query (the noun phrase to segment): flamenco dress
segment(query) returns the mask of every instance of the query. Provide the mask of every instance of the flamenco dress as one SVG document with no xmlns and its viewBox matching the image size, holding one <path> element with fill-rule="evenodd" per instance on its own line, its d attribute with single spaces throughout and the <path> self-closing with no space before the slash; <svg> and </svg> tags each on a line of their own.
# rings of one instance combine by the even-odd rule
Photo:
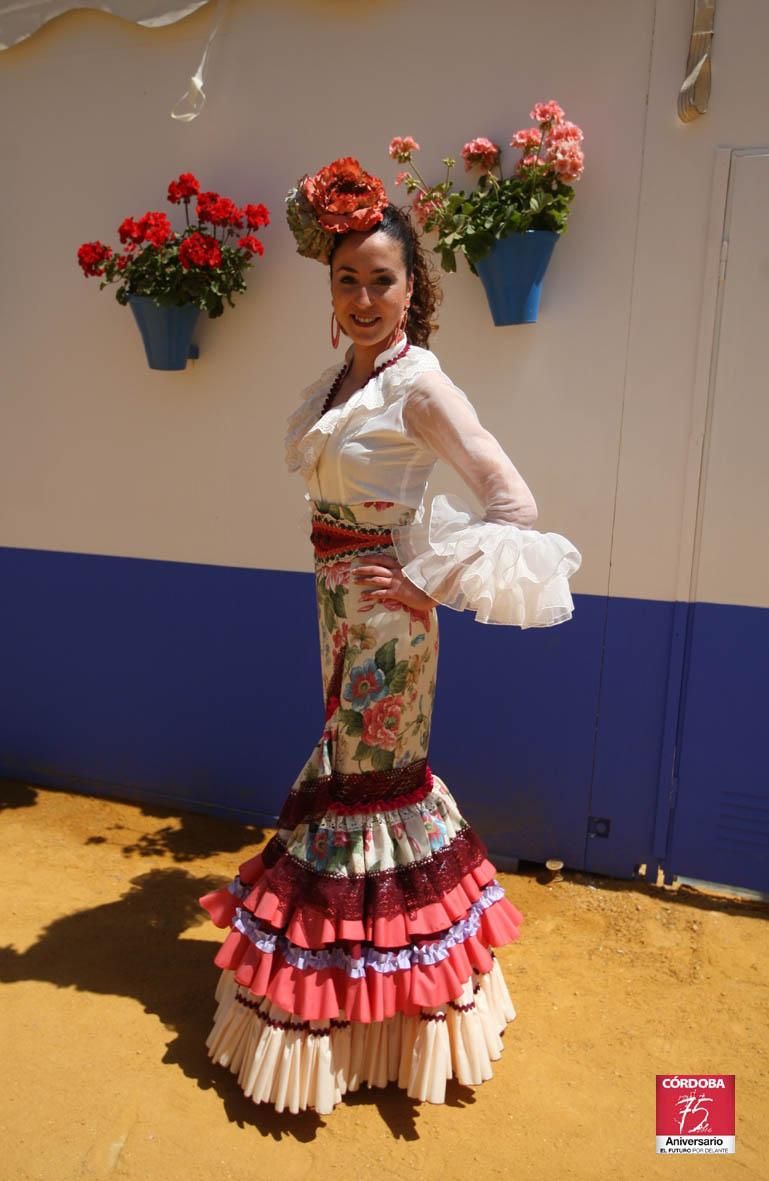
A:
<svg viewBox="0 0 769 1181">
<path fill-rule="evenodd" d="M 242 861 L 231 883 L 198 899 L 218 927 L 230 929 L 214 960 L 221 971 L 215 991 L 216 1011 L 206 1042 L 209 1057 L 234 1073 L 245 1095 L 278 1110 L 330 1112 L 346 1092 L 395 1082 L 417 1101 L 444 1102 L 447 1079 L 474 1086 L 490 1078 L 515 1009 L 493 949 L 517 940 L 523 916 L 504 894 L 482 841 L 462 815 L 448 786 L 427 763 L 439 647 L 438 610 L 414 610 L 395 600 L 367 600 L 351 572 L 387 553 L 398 559 L 407 577 L 439 602 L 458 610 L 473 609 L 478 621 L 527 627 L 561 623 L 574 611 L 567 578 L 580 566 L 580 555 L 566 538 L 519 527 L 504 517 L 515 515 L 513 465 L 493 436 L 486 432 L 466 395 L 445 377 L 434 354 L 402 339 L 377 357 L 373 377 L 345 403 L 321 413 L 340 365 L 336 364 L 307 389 L 287 424 L 286 461 L 307 483 L 305 519 L 313 549 L 325 712 L 323 731 L 286 798 L 275 832 L 262 851 Z M 441 456 L 454 466 L 485 505 L 484 518 L 458 497 L 435 497 L 427 514 L 423 497 L 430 473 Z"/>
</svg>

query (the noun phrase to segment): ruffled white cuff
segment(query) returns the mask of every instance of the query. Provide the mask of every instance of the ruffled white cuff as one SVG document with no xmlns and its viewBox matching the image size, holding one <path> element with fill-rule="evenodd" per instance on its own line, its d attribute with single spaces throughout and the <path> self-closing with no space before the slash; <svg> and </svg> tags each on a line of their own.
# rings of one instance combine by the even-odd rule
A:
<svg viewBox="0 0 769 1181">
<path fill-rule="evenodd" d="M 581 555 L 568 539 L 556 533 L 543 533 L 509 523 L 485 521 L 457 495 L 436 495 L 425 520 L 424 505 L 410 524 L 391 526 L 393 545 L 406 578 L 442 604 L 458 611 L 474 610 L 477 622 L 510 625 L 522 628 L 554 626 L 570 619 L 575 609 L 567 580 L 581 566 Z"/>
</svg>

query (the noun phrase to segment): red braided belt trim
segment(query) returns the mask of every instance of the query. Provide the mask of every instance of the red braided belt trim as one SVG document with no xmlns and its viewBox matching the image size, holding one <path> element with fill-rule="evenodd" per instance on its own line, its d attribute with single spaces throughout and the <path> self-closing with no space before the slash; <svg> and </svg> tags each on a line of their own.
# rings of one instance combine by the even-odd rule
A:
<svg viewBox="0 0 769 1181">
<path fill-rule="evenodd" d="M 375 527 L 370 529 L 340 522 L 332 524 L 326 520 L 314 518 L 310 537 L 316 556 L 320 558 L 337 557 L 358 551 L 381 549 L 392 545 L 391 529 L 384 527 Z"/>
<path fill-rule="evenodd" d="M 278 819 L 277 829 L 292 829 L 310 817 L 319 817 L 328 812 L 340 814 L 370 813 L 393 810 L 423 801 L 433 788 L 433 776 L 425 758 L 409 765 L 385 771 L 372 771 L 360 773 L 337 773 L 303 782 L 289 794 Z"/>
</svg>

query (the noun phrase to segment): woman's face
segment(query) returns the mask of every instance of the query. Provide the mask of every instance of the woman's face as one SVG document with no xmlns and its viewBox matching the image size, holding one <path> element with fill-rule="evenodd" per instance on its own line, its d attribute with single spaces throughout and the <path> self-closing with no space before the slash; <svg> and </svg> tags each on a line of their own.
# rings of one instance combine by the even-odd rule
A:
<svg viewBox="0 0 769 1181">
<path fill-rule="evenodd" d="M 342 330 L 357 345 L 372 347 L 381 344 L 385 347 L 399 325 L 413 285 L 407 279 L 401 244 L 386 233 L 375 231 L 367 233 L 349 233 L 344 236 L 337 247 L 332 260 L 331 285 L 333 307 Z"/>
</svg>

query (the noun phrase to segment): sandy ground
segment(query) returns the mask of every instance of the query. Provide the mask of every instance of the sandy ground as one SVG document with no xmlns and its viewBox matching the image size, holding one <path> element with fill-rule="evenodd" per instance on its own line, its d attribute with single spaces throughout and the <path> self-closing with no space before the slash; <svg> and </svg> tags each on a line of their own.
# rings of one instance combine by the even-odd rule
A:
<svg viewBox="0 0 769 1181">
<path fill-rule="evenodd" d="M 131 1181 L 236 1181 L 315 1179 L 334 1170 L 348 1181 L 386 1179 L 585 1178 L 769 1178 L 768 906 L 759 902 L 727 899 L 686 887 L 659 887 L 567 872 L 563 881 L 544 884 L 540 866 L 529 864 L 499 878 L 525 917 L 521 940 L 498 953 L 517 1011 L 493 1080 L 476 1089 L 450 1085 L 446 1106 L 417 1105 L 395 1087 L 357 1092 L 326 1117 L 280 1115 L 245 1098 L 227 1069 L 209 1062 L 205 1050 L 218 971 L 212 961 L 224 935 L 197 905 L 198 896 L 230 880 L 239 864 L 269 835 L 254 827 L 7 782 L 1 784 L 3 946 L 0 950 L 3 1028 L 0 1177 L 5 1181 L 70 1181 L 97 1178 Z M 737 1152 L 732 1157 L 664 1157 L 655 1155 L 654 1074 L 680 1071 L 736 1074 Z"/>
</svg>

